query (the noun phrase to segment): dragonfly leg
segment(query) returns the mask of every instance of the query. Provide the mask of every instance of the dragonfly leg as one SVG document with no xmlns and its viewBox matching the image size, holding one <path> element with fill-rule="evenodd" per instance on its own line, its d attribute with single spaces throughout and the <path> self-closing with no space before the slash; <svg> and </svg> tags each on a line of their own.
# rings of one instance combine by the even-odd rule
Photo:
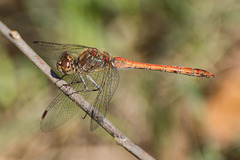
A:
<svg viewBox="0 0 240 160">
<path fill-rule="evenodd" d="M 70 86 L 77 83 L 80 83 L 82 81 L 76 81 L 77 79 L 76 75 L 71 82 L 67 84 L 63 84 L 63 86 Z M 60 78 L 63 79 L 63 77 L 66 75 L 64 75 Z"/>
<path fill-rule="evenodd" d="M 80 73 L 79 76 L 84 86 L 85 91 L 89 90 L 88 89 L 87 85 L 86 84 L 84 79 Z"/>
<path fill-rule="evenodd" d="M 86 84 L 84 79 L 80 73 L 79 75 L 80 79 L 82 80 L 75 83 L 82 82 L 84 86 L 84 90 L 80 90 L 75 92 L 75 93 L 80 92 L 87 92 L 98 91 L 99 89 L 100 88 L 95 85 L 96 83 L 95 82 L 93 83 L 97 88 L 98 89 L 93 89 L 89 90 L 87 84 Z M 91 83 L 93 80 L 94 82 L 93 78 L 92 81 L 90 79 Z M 88 78 L 88 77 L 87 76 L 87 78 Z M 91 77 L 90 76 L 90 78 L 91 78 Z"/>
<path fill-rule="evenodd" d="M 91 83 L 96 87 L 98 88 L 96 89 L 90 90 L 86 90 L 89 92 L 90 91 L 100 91 L 101 94 L 101 89 L 100 88 L 97 84 L 92 78 L 91 76 L 87 75 L 86 76 Z M 87 112 L 84 116 L 84 117 L 81 118 L 84 119 L 87 117 Z M 93 114 L 92 112 L 91 116 L 92 118 L 92 114 Z"/>
<path fill-rule="evenodd" d="M 63 79 L 65 76 L 64 74 L 63 76 L 62 76 L 58 79 L 56 83 Z M 61 86 L 66 86 L 68 84 L 64 84 Z"/>
<path fill-rule="evenodd" d="M 91 76 L 87 75 L 86 76 L 90 81 L 93 85 L 95 85 L 97 89 L 101 92 L 101 90 L 99 86 L 97 84 L 92 78 Z"/>
<path fill-rule="evenodd" d="M 89 90 L 87 88 L 87 86 L 82 76 L 80 75 L 82 74 L 79 74 L 80 80 L 76 81 L 77 79 L 77 77 L 76 77 L 68 84 L 64 84 L 64 86 L 70 86 L 74 84 L 81 83 L 83 83 L 85 90 Z"/>
<path fill-rule="evenodd" d="M 61 77 L 59 78 L 62 79 L 66 76 L 65 74 Z"/>
<path fill-rule="evenodd" d="M 85 119 L 87 115 L 87 113 L 85 113 L 85 115 L 81 118 L 84 119 Z"/>
</svg>

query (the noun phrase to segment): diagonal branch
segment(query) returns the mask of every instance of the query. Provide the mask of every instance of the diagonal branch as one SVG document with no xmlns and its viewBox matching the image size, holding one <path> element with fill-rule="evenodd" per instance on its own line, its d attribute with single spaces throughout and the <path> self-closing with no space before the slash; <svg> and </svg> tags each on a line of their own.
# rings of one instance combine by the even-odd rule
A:
<svg viewBox="0 0 240 160">
<path fill-rule="evenodd" d="M 150 160 L 154 159 L 154 158 L 150 156 L 150 155 L 135 144 L 127 137 L 122 133 L 108 120 L 101 115 L 96 115 L 94 111 L 92 113 L 93 107 L 79 94 L 70 94 L 72 93 L 76 93 L 76 91 L 68 85 L 66 85 L 67 83 L 59 78 L 56 73 L 54 73 L 48 65 L 28 46 L 17 31 L 13 31 L 8 28 L 5 24 L 0 21 L 0 32 L 7 38 L 23 52 L 41 71 L 63 92 L 75 103 L 84 111 L 89 115 L 104 129 L 115 139 L 116 143 L 123 147 L 129 152 L 137 158 L 139 159 Z"/>
</svg>

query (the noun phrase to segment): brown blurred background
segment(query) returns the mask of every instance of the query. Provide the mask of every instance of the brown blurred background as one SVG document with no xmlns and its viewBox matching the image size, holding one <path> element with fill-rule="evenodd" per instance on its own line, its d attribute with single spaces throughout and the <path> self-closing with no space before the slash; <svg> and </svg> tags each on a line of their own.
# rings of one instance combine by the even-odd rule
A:
<svg viewBox="0 0 240 160">
<path fill-rule="evenodd" d="M 216 75 L 214 79 L 199 78 L 173 74 L 138 70 L 120 71 L 121 79 L 117 90 L 111 102 L 107 117 L 111 122 L 137 144 L 157 159 L 170 160 L 240 160 L 240 19 L 240 2 L 235 0 L 208 1 L 182 0 L 134 0 L 130 1 L 124 0 L 101 1 L 93 0 L 0 0 L 0 19 L 10 27 L 19 31 L 22 36 L 30 45 L 33 40 L 40 40 L 64 43 L 73 43 L 96 47 L 109 52 L 114 56 L 120 56 L 132 60 L 151 63 L 182 66 L 206 69 Z M 135 159 L 133 156 L 117 145 L 114 141 L 101 127 L 94 132 L 89 131 L 89 118 L 82 120 L 83 112 L 59 128 L 50 133 L 42 133 L 40 129 L 40 118 L 45 109 L 59 91 L 35 65 L 29 60 L 12 44 L 4 37 L 0 35 L 0 160 L 35 159 L 39 160 L 54 159 L 62 160 L 89 159 Z"/>
</svg>

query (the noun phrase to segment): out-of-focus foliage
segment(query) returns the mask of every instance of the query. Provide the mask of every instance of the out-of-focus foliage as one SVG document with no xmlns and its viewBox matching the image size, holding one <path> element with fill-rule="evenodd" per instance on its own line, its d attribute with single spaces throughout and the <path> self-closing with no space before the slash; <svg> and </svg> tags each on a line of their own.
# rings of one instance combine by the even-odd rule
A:
<svg viewBox="0 0 240 160">
<path fill-rule="evenodd" d="M 213 1 L 177 0 L 121 0 L 103 1 L 90 0 L 3 0 L 0 3 L 0 12 L 1 20 L 14 29 L 18 30 L 22 36 L 30 45 L 33 40 L 40 40 L 64 43 L 73 43 L 96 47 L 107 51 L 114 56 L 119 56 L 133 60 L 143 62 L 201 68 L 216 74 L 216 78 L 208 79 L 156 72 L 144 71 L 120 71 L 121 81 L 112 101 L 107 117 L 122 131 L 137 144 L 157 159 L 180 159 L 208 160 L 239 159 L 240 137 L 240 69 L 239 65 L 240 59 L 240 19 L 240 2 L 232 0 Z M 0 155 L 0 159 L 134 159 L 130 154 L 116 146 L 112 139 L 100 128 L 92 133 L 88 130 L 89 118 L 82 120 L 79 116 L 70 121 L 52 133 L 41 133 L 39 126 L 40 117 L 46 107 L 56 95 L 57 89 L 47 79 L 27 58 L 2 36 L 0 36 Z M 50 57 L 47 53 L 43 53 Z"/>
</svg>

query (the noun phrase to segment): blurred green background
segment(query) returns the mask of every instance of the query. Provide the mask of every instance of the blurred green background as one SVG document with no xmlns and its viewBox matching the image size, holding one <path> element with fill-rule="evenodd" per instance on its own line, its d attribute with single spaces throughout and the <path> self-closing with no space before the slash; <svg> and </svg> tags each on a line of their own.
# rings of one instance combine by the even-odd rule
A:
<svg viewBox="0 0 240 160">
<path fill-rule="evenodd" d="M 18 30 L 24 39 L 30 44 L 35 40 L 80 44 L 99 48 L 108 52 L 113 56 L 120 56 L 132 60 L 157 64 L 175 65 L 205 69 L 217 75 L 214 79 L 199 78 L 173 74 L 138 70 L 124 71 L 119 71 L 121 79 L 117 90 L 111 102 L 107 117 L 110 121 L 139 146 L 157 159 L 176 160 L 235 160 L 240 159 L 240 44 L 240 1 L 234 0 L 209 1 L 181 0 L 131 0 L 113 1 L 79 0 L 0 0 L 0 19 L 12 29 Z M 134 159 L 134 157 L 117 145 L 114 141 L 101 127 L 94 132 L 89 131 L 89 118 L 82 120 L 83 112 L 61 127 L 50 133 L 41 133 L 40 128 L 40 118 L 45 109 L 55 97 L 58 92 L 57 88 L 49 81 L 45 75 L 12 44 L 4 37 L 0 35 L 0 159 L 70 159 Z"/>
</svg>

